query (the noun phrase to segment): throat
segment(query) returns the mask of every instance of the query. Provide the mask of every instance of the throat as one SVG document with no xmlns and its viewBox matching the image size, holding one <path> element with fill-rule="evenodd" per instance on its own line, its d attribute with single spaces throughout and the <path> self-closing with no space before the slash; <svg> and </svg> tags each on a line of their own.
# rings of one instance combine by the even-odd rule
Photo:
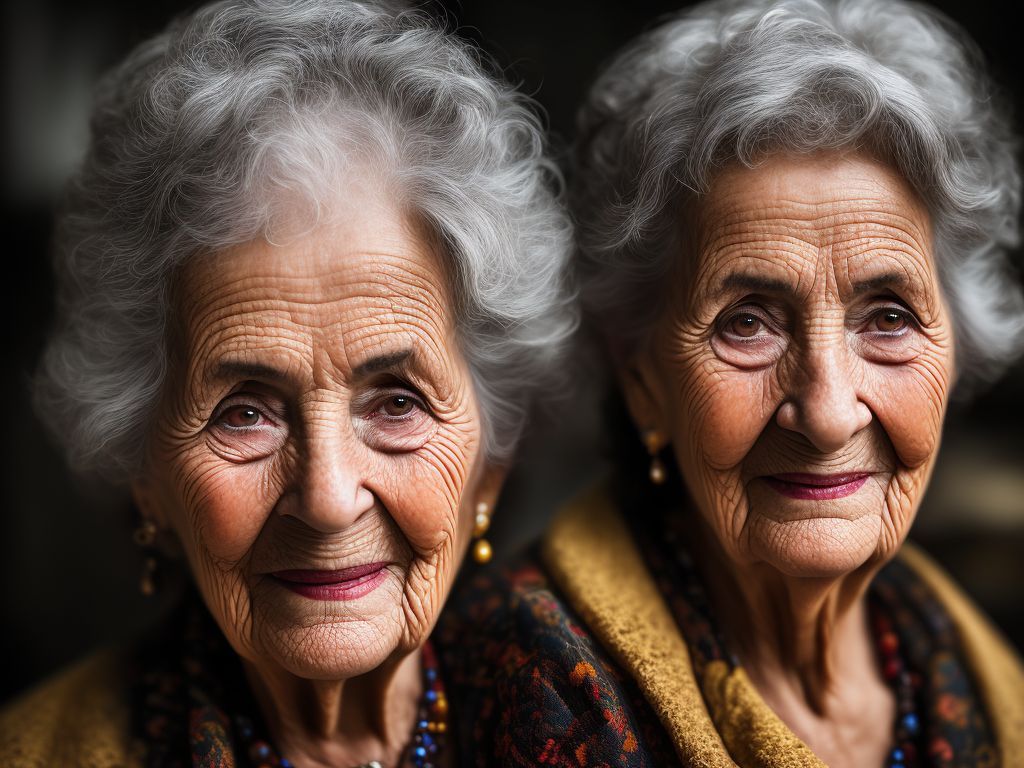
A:
<svg viewBox="0 0 1024 768">
<path fill-rule="evenodd" d="M 385 664 L 365 675 L 342 681 L 323 681 L 299 679 L 280 669 L 268 670 L 246 665 L 247 676 L 264 717 L 270 739 L 282 756 L 287 756 L 292 763 L 311 766 L 360 765 L 376 761 L 385 765 L 398 765 L 412 740 L 425 695 L 425 675 L 421 668 L 421 654 L 415 653 Z"/>
<path fill-rule="evenodd" d="M 853 581 L 826 583 L 822 580 L 776 578 L 755 568 L 750 572 L 731 569 L 712 570 L 705 576 L 710 602 L 725 642 L 733 651 L 760 697 L 788 728 L 830 767 L 837 768 L 884 764 L 895 740 L 891 725 L 896 720 L 897 698 L 881 674 L 865 593 L 866 584 Z"/>
<path fill-rule="evenodd" d="M 877 569 L 865 567 L 838 578 L 796 577 L 784 574 L 764 563 L 739 563 L 729 558 L 709 531 L 690 531 L 688 540 L 702 543 L 694 562 L 705 589 L 708 608 L 726 644 L 738 658 L 762 695 L 778 691 L 780 686 L 815 714 L 826 715 L 831 691 L 864 679 L 866 675 L 877 675 L 878 668 L 867 609 L 866 590 Z"/>
</svg>

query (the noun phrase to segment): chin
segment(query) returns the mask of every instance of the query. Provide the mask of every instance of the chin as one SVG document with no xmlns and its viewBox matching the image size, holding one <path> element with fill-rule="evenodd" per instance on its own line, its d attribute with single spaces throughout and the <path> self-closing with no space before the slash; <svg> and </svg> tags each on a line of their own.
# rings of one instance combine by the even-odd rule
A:
<svg viewBox="0 0 1024 768">
<path fill-rule="evenodd" d="M 853 519 L 816 517 L 782 522 L 764 519 L 751 534 L 751 549 L 756 559 L 773 567 L 784 575 L 799 578 L 841 578 L 859 569 L 876 555 L 881 523 L 877 517 Z"/>
<path fill-rule="evenodd" d="M 310 626 L 295 626 L 288 628 L 277 628 L 265 633 L 258 644 L 260 656 L 275 663 L 297 677 L 312 680 L 343 680 L 363 675 L 382 665 L 397 649 L 401 640 L 401 629 L 391 621 L 338 621 L 334 620 Z"/>
<path fill-rule="evenodd" d="M 257 654 L 301 678 L 327 680 L 346 679 L 364 674 L 378 667 L 392 655 L 402 642 L 404 627 L 401 586 L 393 579 L 374 592 L 357 600 L 345 601 L 315 600 L 306 598 L 279 587 L 263 590 L 254 596 L 253 607 L 254 638 Z"/>
</svg>

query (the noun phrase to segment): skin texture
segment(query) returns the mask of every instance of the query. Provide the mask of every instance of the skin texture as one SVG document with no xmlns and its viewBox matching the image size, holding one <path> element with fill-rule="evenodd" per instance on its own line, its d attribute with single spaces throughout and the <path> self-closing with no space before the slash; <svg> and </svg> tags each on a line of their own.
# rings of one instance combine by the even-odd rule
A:
<svg viewBox="0 0 1024 768">
<path fill-rule="evenodd" d="M 687 257 L 681 259 L 664 312 L 646 347 L 621 366 L 620 377 L 634 420 L 641 430 L 654 430 L 674 454 L 696 511 L 686 523 L 715 609 L 761 695 L 790 727 L 830 766 L 881 765 L 891 743 L 895 704 L 880 675 L 866 618 L 864 592 L 876 570 L 895 555 L 908 532 L 936 458 L 948 394 L 954 375 L 953 330 L 938 284 L 928 211 L 904 180 L 885 165 L 863 155 L 830 153 L 810 156 L 773 156 L 754 169 L 736 166 L 723 170 L 684 221 Z M 868 474 L 861 488 L 841 499 L 796 499 L 781 493 L 765 478 L 785 473 Z"/>
<path fill-rule="evenodd" d="M 421 689 L 418 648 L 430 633 L 471 538 L 476 504 L 494 502 L 504 474 L 483 456 L 481 418 L 468 370 L 455 340 L 448 284 L 432 241 L 383 191 L 354 179 L 324 225 L 279 246 L 261 240 L 190 262 L 177 283 L 176 360 L 152 438 L 149 472 L 133 489 L 141 510 L 177 539 L 208 608 L 244 663 L 248 678 L 282 753 L 297 765 L 349 765 L 375 760 L 394 765 L 410 736 Z M 319 600 L 296 594 L 271 574 L 288 569 L 330 570 L 386 562 L 382 583 L 367 595 L 348 601 Z"/>
</svg>

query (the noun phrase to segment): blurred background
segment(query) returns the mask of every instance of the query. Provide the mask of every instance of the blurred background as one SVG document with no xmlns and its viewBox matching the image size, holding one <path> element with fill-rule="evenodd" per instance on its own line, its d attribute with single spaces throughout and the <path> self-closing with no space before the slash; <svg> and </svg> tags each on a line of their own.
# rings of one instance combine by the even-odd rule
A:
<svg viewBox="0 0 1024 768">
<path fill-rule="evenodd" d="M 115 489 L 90 486 L 72 477 L 31 412 L 28 383 L 52 314 L 52 280 L 48 251 L 54 200 L 85 147 L 92 88 L 97 76 L 138 43 L 195 4 L 169 0 L 129 3 L 124 0 L 3 0 L 2 170 L 5 247 L 3 281 L 10 290 L 2 305 L 6 335 L 2 398 L 4 413 L 2 512 L 0 516 L 0 605 L 0 702 L 96 646 L 131 637 L 164 611 L 166 598 L 144 599 L 136 590 L 142 562 L 131 540 L 132 522 L 127 497 Z M 930 490 L 910 536 L 942 562 L 1020 649 L 1024 644 L 1024 366 L 1018 364 L 1003 381 L 971 403 L 954 406 L 947 421 L 943 450 Z M 599 65 L 625 41 L 683 3 L 606 0 L 531 0 L 512 2 L 467 0 L 433 3 L 426 8 L 489 52 L 508 75 L 543 106 L 559 153 L 572 138 L 575 108 Z M 545 419 L 538 420 L 523 449 L 524 461 L 511 477 L 497 515 L 492 540 L 500 558 L 534 538 L 557 505 L 601 473 L 606 450 L 599 426 L 599 404 L 582 396 L 563 405 L 557 429 Z M 961 24 L 984 50 L 994 74 L 1015 106 L 1021 128 L 1020 31 L 1007 15 L 1010 4 L 984 0 L 933 3 Z"/>
</svg>

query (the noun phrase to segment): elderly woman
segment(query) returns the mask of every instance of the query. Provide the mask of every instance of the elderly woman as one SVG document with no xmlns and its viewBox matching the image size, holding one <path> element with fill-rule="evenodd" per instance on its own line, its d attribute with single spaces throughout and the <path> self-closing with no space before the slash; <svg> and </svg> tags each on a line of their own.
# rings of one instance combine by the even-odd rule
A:
<svg viewBox="0 0 1024 768">
<path fill-rule="evenodd" d="M 163 569 L 157 551 L 181 554 L 199 595 L 146 643 L 131 651 L 101 654 L 32 692 L 0 716 L 0 762 L 7 766 L 444 765 L 447 700 L 428 638 L 472 539 L 478 560 L 490 556 L 484 534 L 533 393 L 554 386 L 556 351 L 574 327 L 574 311 L 562 285 L 570 232 L 555 192 L 538 122 L 524 99 L 484 70 L 478 53 L 418 14 L 367 0 L 260 0 L 209 4 L 136 49 L 103 83 L 92 122 L 92 142 L 61 219 L 57 260 L 60 316 L 39 376 L 39 411 L 63 442 L 76 468 L 103 472 L 132 491 L 140 516 L 136 540 L 149 551 L 141 589 L 159 588 Z"/>
<path fill-rule="evenodd" d="M 478 698 L 471 726 L 501 765 L 984 766 L 1024 764 L 1024 671 L 1011 649 L 939 569 L 904 542 L 933 470 L 950 390 L 993 377 L 1019 347 L 1024 321 L 1020 288 L 1006 268 L 1006 248 L 1016 243 L 1019 188 L 1011 135 L 973 50 L 947 19 L 905 2 L 750 1 L 707 3 L 668 21 L 628 46 L 598 80 L 581 115 L 574 205 L 580 228 L 578 273 L 587 310 L 604 341 L 624 407 L 616 481 L 563 509 L 543 544 L 541 567 L 524 564 L 502 577 L 476 577 L 442 638 L 472 620 L 490 639 L 470 661 L 444 654 L 460 699 Z M 474 666 L 494 669 L 494 694 L 485 691 Z"/>
</svg>

